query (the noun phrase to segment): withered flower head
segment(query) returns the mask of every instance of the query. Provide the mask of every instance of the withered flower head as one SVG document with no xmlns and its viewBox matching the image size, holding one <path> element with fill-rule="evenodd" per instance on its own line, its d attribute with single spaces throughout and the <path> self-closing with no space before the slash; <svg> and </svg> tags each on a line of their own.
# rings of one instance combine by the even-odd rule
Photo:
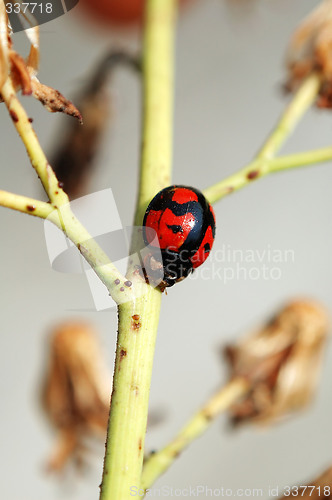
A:
<svg viewBox="0 0 332 500">
<path fill-rule="evenodd" d="M 296 89 L 299 85 L 306 77 L 315 72 L 319 74 L 321 78 L 321 85 L 317 104 L 319 107 L 332 108 L 332 0 L 324 0 L 300 25 L 293 35 L 288 49 L 287 60 L 289 75 L 288 81 L 286 87 L 292 90 Z"/>
<path fill-rule="evenodd" d="M 57 446 L 49 464 L 50 469 L 61 469 L 68 459 L 72 456 L 78 460 L 82 458 L 80 454 L 84 445 L 84 441 L 88 436 L 105 438 L 109 410 L 110 388 L 110 375 L 105 366 L 103 356 L 97 339 L 96 332 L 88 324 L 81 322 L 66 322 L 55 329 L 52 335 L 50 350 L 50 358 L 44 385 L 43 396 L 43 404 L 47 415 L 53 425 L 58 431 L 58 439 Z"/>
<path fill-rule="evenodd" d="M 18 14 L 22 19 L 23 24 L 30 27 L 24 30 L 30 44 L 30 51 L 26 60 L 13 49 L 12 34 L 10 23 L 7 16 L 5 2 L 1 1 L 0 4 L 0 102 L 2 101 L 1 94 L 1 90 L 8 77 L 11 78 L 13 84 L 16 90 L 21 90 L 23 95 L 32 95 L 41 102 L 48 111 L 55 112 L 62 112 L 75 117 L 82 121 L 81 115 L 77 108 L 58 91 L 39 82 L 37 75 L 39 63 L 39 27 L 35 25 L 32 14 L 25 8 Z"/>
<path fill-rule="evenodd" d="M 326 312 L 321 306 L 310 301 L 295 301 L 288 305 L 263 328 L 241 341 L 236 345 L 227 347 L 225 353 L 230 364 L 232 377 L 240 376 L 245 378 L 249 381 L 251 389 L 243 400 L 233 406 L 231 411 L 233 423 L 252 421 L 260 423 L 270 423 L 276 419 L 287 415 L 306 406 L 311 400 L 315 391 L 322 360 L 322 356 L 328 333 L 328 318 Z"/>
<path fill-rule="evenodd" d="M 300 486 L 291 488 L 290 490 L 290 494 L 286 494 L 279 499 L 286 499 L 290 497 L 300 497 L 306 500 L 319 500 L 323 498 L 331 498 L 332 486 L 332 466 L 331 466 L 321 474 L 317 479 L 311 480 L 308 484 L 303 486 L 303 482 Z"/>
</svg>

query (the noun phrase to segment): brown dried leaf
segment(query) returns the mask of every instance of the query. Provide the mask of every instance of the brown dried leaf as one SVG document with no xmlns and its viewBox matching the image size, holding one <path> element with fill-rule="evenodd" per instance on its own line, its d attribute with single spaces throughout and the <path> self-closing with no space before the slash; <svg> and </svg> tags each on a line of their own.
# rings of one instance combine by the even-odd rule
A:
<svg viewBox="0 0 332 500">
<path fill-rule="evenodd" d="M 306 301 L 296 301 L 287 306 L 265 327 L 237 344 L 226 348 L 225 353 L 231 368 L 231 377 L 245 377 L 250 383 L 251 389 L 247 396 L 232 408 L 232 418 L 234 423 L 238 423 L 251 420 L 261 423 L 269 423 L 294 411 L 301 409 L 311 401 L 315 391 L 322 360 L 322 356 L 328 333 L 328 320 L 326 312 L 320 305 Z"/>
<path fill-rule="evenodd" d="M 77 118 L 81 124 L 82 122 L 82 118 L 81 114 L 71 101 L 67 99 L 58 91 L 39 82 L 39 80 L 34 76 L 31 77 L 32 92 L 35 98 L 39 100 L 48 111 L 53 112 L 61 112 Z"/>
<path fill-rule="evenodd" d="M 21 89 L 23 95 L 31 95 L 32 93 L 31 77 L 27 67 L 25 61 L 18 53 L 11 49 L 9 53 L 9 57 L 11 64 L 11 77 L 14 85 L 16 89 Z"/>
<path fill-rule="evenodd" d="M 27 65 L 30 71 L 33 75 L 37 74 L 39 67 L 39 59 L 40 53 L 39 48 L 40 44 L 39 39 L 39 26 L 35 26 L 25 30 L 25 32 L 29 40 L 31 45 L 29 54 L 27 60 Z"/>
</svg>

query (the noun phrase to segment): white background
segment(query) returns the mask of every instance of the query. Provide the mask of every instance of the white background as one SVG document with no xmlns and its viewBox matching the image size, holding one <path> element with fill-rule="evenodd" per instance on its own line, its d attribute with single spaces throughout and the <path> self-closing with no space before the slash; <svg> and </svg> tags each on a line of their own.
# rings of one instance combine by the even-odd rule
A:
<svg viewBox="0 0 332 500">
<path fill-rule="evenodd" d="M 299 296 L 311 296 L 323 302 L 331 311 L 331 163 L 270 176 L 216 204 L 217 230 L 215 249 L 228 245 L 234 249 L 261 251 L 267 248 L 294 251 L 295 261 L 281 265 L 282 275 L 279 280 L 246 280 L 241 277 L 225 284 L 219 279 L 189 279 L 170 290 L 163 303 L 151 389 L 151 409 L 161 411 L 165 417 L 162 423 L 147 433 L 147 449 L 157 449 L 168 441 L 192 413 L 227 378 L 220 356 L 220 347 L 260 323 L 288 299 Z M 200 0 L 179 21 L 177 41 L 174 158 L 174 182 L 191 185 L 202 189 L 234 172 L 250 161 L 287 102 L 280 89 L 285 77 L 283 63 L 286 44 L 297 23 L 317 2 L 310 0 L 265 0 L 234 2 L 239 8 L 232 8 L 223 0 Z M 57 273 L 50 268 L 44 240 L 43 223 L 35 218 L 1 209 L 1 257 L 0 438 L 1 498 L 11 500 L 90 500 L 98 498 L 103 445 L 91 461 L 91 470 L 75 478 L 69 474 L 59 481 L 43 474 L 43 466 L 55 439 L 38 405 L 49 329 L 55 322 L 75 315 L 91 320 L 100 331 L 108 363 L 112 367 L 116 337 L 116 310 L 95 313 L 84 276 Z M 331 462 L 331 353 L 327 350 L 322 381 L 316 400 L 309 410 L 283 424 L 263 431 L 250 426 L 231 433 L 225 417 L 221 417 L 201 439 L 197 440 L 157 484 L 181 488 L 202 483 L 212 488 L 264 488 L 264 498 L 268 497 L 268 486 L 296 484 L 312 478 Z M 112 187 L 123 225 L 131 225 L 136 192 L 140 129 L 140 88 L 136 75 L 121 69 L 112 82 L 113 117 L 98 159 L 98 172 L 90 191 Z M 70 96 L 79 88 L 95 63 L 109 48 L 138 47 L 138 32 L 125 35 L 101 30 L 81 20 L 74 11 L 41 27 L 41 80 Z M 3 104 L 0 108 L 1 188 L 36 197 L 41 196 L 39 184 Z M 332 113 L 311 111 L 282 152 L 293 152 L 331 145 Z M 60 129 L 69 118 L 48 114 L 38 102 L 23 98 L 42 144 L 48 153 L 57 147 Z M 17 47 L 24 47 L 24 36 L 20 33 L 14 37 Z"/>
</svg>

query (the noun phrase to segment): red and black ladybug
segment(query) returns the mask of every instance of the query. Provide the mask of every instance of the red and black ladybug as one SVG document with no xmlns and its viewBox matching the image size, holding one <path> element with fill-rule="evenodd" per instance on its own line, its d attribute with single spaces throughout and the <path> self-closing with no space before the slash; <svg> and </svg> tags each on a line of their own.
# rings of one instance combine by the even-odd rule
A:
<svg viewBox="0 0 332 500">
<path fill-rule="evenodd" d="M 173 185 L 163 189 L 152 199 L 146 211 L 143 222 L 143 239 L 149 249 L 148 258 L 145 262 L 145 266 L 148 278 L 152 276 L 153 281 L 162 280 L 160 287 L 172 286 L 186 277 L 206 260 L 211 250 L 215 235 L 215 215 L 212 207 L 200 191 L 191 187 L 180 185 Z"/>
</svg>

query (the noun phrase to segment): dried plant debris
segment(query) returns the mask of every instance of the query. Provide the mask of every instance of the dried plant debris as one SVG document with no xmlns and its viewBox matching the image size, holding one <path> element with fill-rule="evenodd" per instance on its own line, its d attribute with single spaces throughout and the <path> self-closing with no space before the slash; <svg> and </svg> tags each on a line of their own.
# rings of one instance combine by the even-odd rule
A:
<svg viewBox="0 0 332 500">
<path fill-rule="evenodd" d="M 74 106 L 72 102 L 67 99 L 58 91 L 39 82 L 40 81 L 34 75 L 31 79 L 32 94 L 35 98 L 39 100 L 48 111 L 53 112 L 61 112 L 77 118 L 80 124 L 82 124 L 82 116 L 78 109 Z"/>
<path fill-rule="evenodd" d="M 64 189 L 70 198 L 73 199 L 86 194 L 87 186 L 92 174 L 96 156 L 107 125 L 111 109 L 110 96 L 107 87 L 109 77 L 114 69 L 120 64 L 125 64 L 135 69 L 139 69 L 139 63 L 137 59 L 123 52 L 111 52 L 101 61 L 76 100 L 83 117 L 84 122 L 81 127 L 75 122 L 68 123 L 64 133 L 62 141 L 56 143 L 56 151 L 51 161 L 54 170 L 58 178 L 62 182 Z"/>
<path fill-rule="evenodd" d="M 287 487 L 287 492 L 279 499 L 286 499 L 290 497 L 295 497 L 300 498 L 306 500 L 318 500 L 331 498 L 332 490 L 332 466 L 326 470 L 317 478 L 304 485 L 302 482 L 300 486 Z"/>
<path fill-rule="evenodd" d="M 52 334 L 48 367 L 43 392 L 43 405 L 47 415 L 58 434 L 56 447 L 49 463 L 49 469 L 54 470 L 62 469 L 70 457 L 79 463 L 84 459 L 86 437 L 97 437 L 105 439 L 109 409 L 111 378 L 109 373 L 105 366 L 103 354 L 99 345 L 96 332 L 91 326 L 83 322 L 70 321 L 56 327 Z"/>
<path fill-rule="evenodd" d="M 100 346 L 97 333 L 92 326 L 85 322 L 79 321 L 68 321 L 57 326 L 52 332 L 50 341 L 48 365 L 44 378 L 42 394 L 42 403 L 47 417 L 57 432 L 57 438 L 53 452 L 48 462 L 48 471 L 59 471 L 72 462 L 78 466 L 84 464 L 92 441 L 105 442 L 107 429 L 111 390 L 111 376 L 106 366 L 103 353 Z M 158 409 L 149 412 L 148 427 L 155 427 L 165 420 L 166 411 Z"/>
<path fill-rule="evenodd" d="M 299 300 L 291 303 L 283 309 L 264 327 L 236 344 L 226 348 L 225 353 L 231 369 L 231 377 L 245 377 L 251 385 L 251 390 L 241 401 L 233 406 L 231 410 L 231 417 L 234 424 L 252 421 L 264 424 L 268 424 L 306 406 L 312 399 L 315 392 L 322 361 L 323 351 L 326 343 L 329 326 L 327 313 L 320 305 L 310 301 Z"/>
<path fill-rule="evenodd" d="M 332 0 L 324 0 L 300 25 L 292 37 L 287 54 L 287 64 L 289 73 L 289 77 L 286 86 L 290 90 L 295 90 L 306 77 L 315 72 L 321 76 L 321 84 L 317 106 L 325 108 L 332 108 Z"/>
<path fill-rule="evenodd" d="M 38 26 L 34 26 L 30 19 L 31 28 L 25 30 L 26 35 L 30 43 L 30 51 L 28 57 L 25 59 L 16 52 L 13 48 L 11 27 L 8 19 L 4 2 L 0 2 L 0 91 L 9 76 L 11 79 L 16 90 L 21 90 L 23 95 L 32 95 L 38 99 L 45 107 L 48 111 L 55 112 L 61 112 L 75 117 L 81 122 L 82 118 L 80 113 L 77 108 L 58 91 L 39 82 L 36 76 L 39 64 L 39 30 Z M 22 11 L 19 15 L 23 16 L 29 25 L 29 16 Z M 0 101 L 2 101 L 1 94 L 0 95 Z"/>
</svg>

